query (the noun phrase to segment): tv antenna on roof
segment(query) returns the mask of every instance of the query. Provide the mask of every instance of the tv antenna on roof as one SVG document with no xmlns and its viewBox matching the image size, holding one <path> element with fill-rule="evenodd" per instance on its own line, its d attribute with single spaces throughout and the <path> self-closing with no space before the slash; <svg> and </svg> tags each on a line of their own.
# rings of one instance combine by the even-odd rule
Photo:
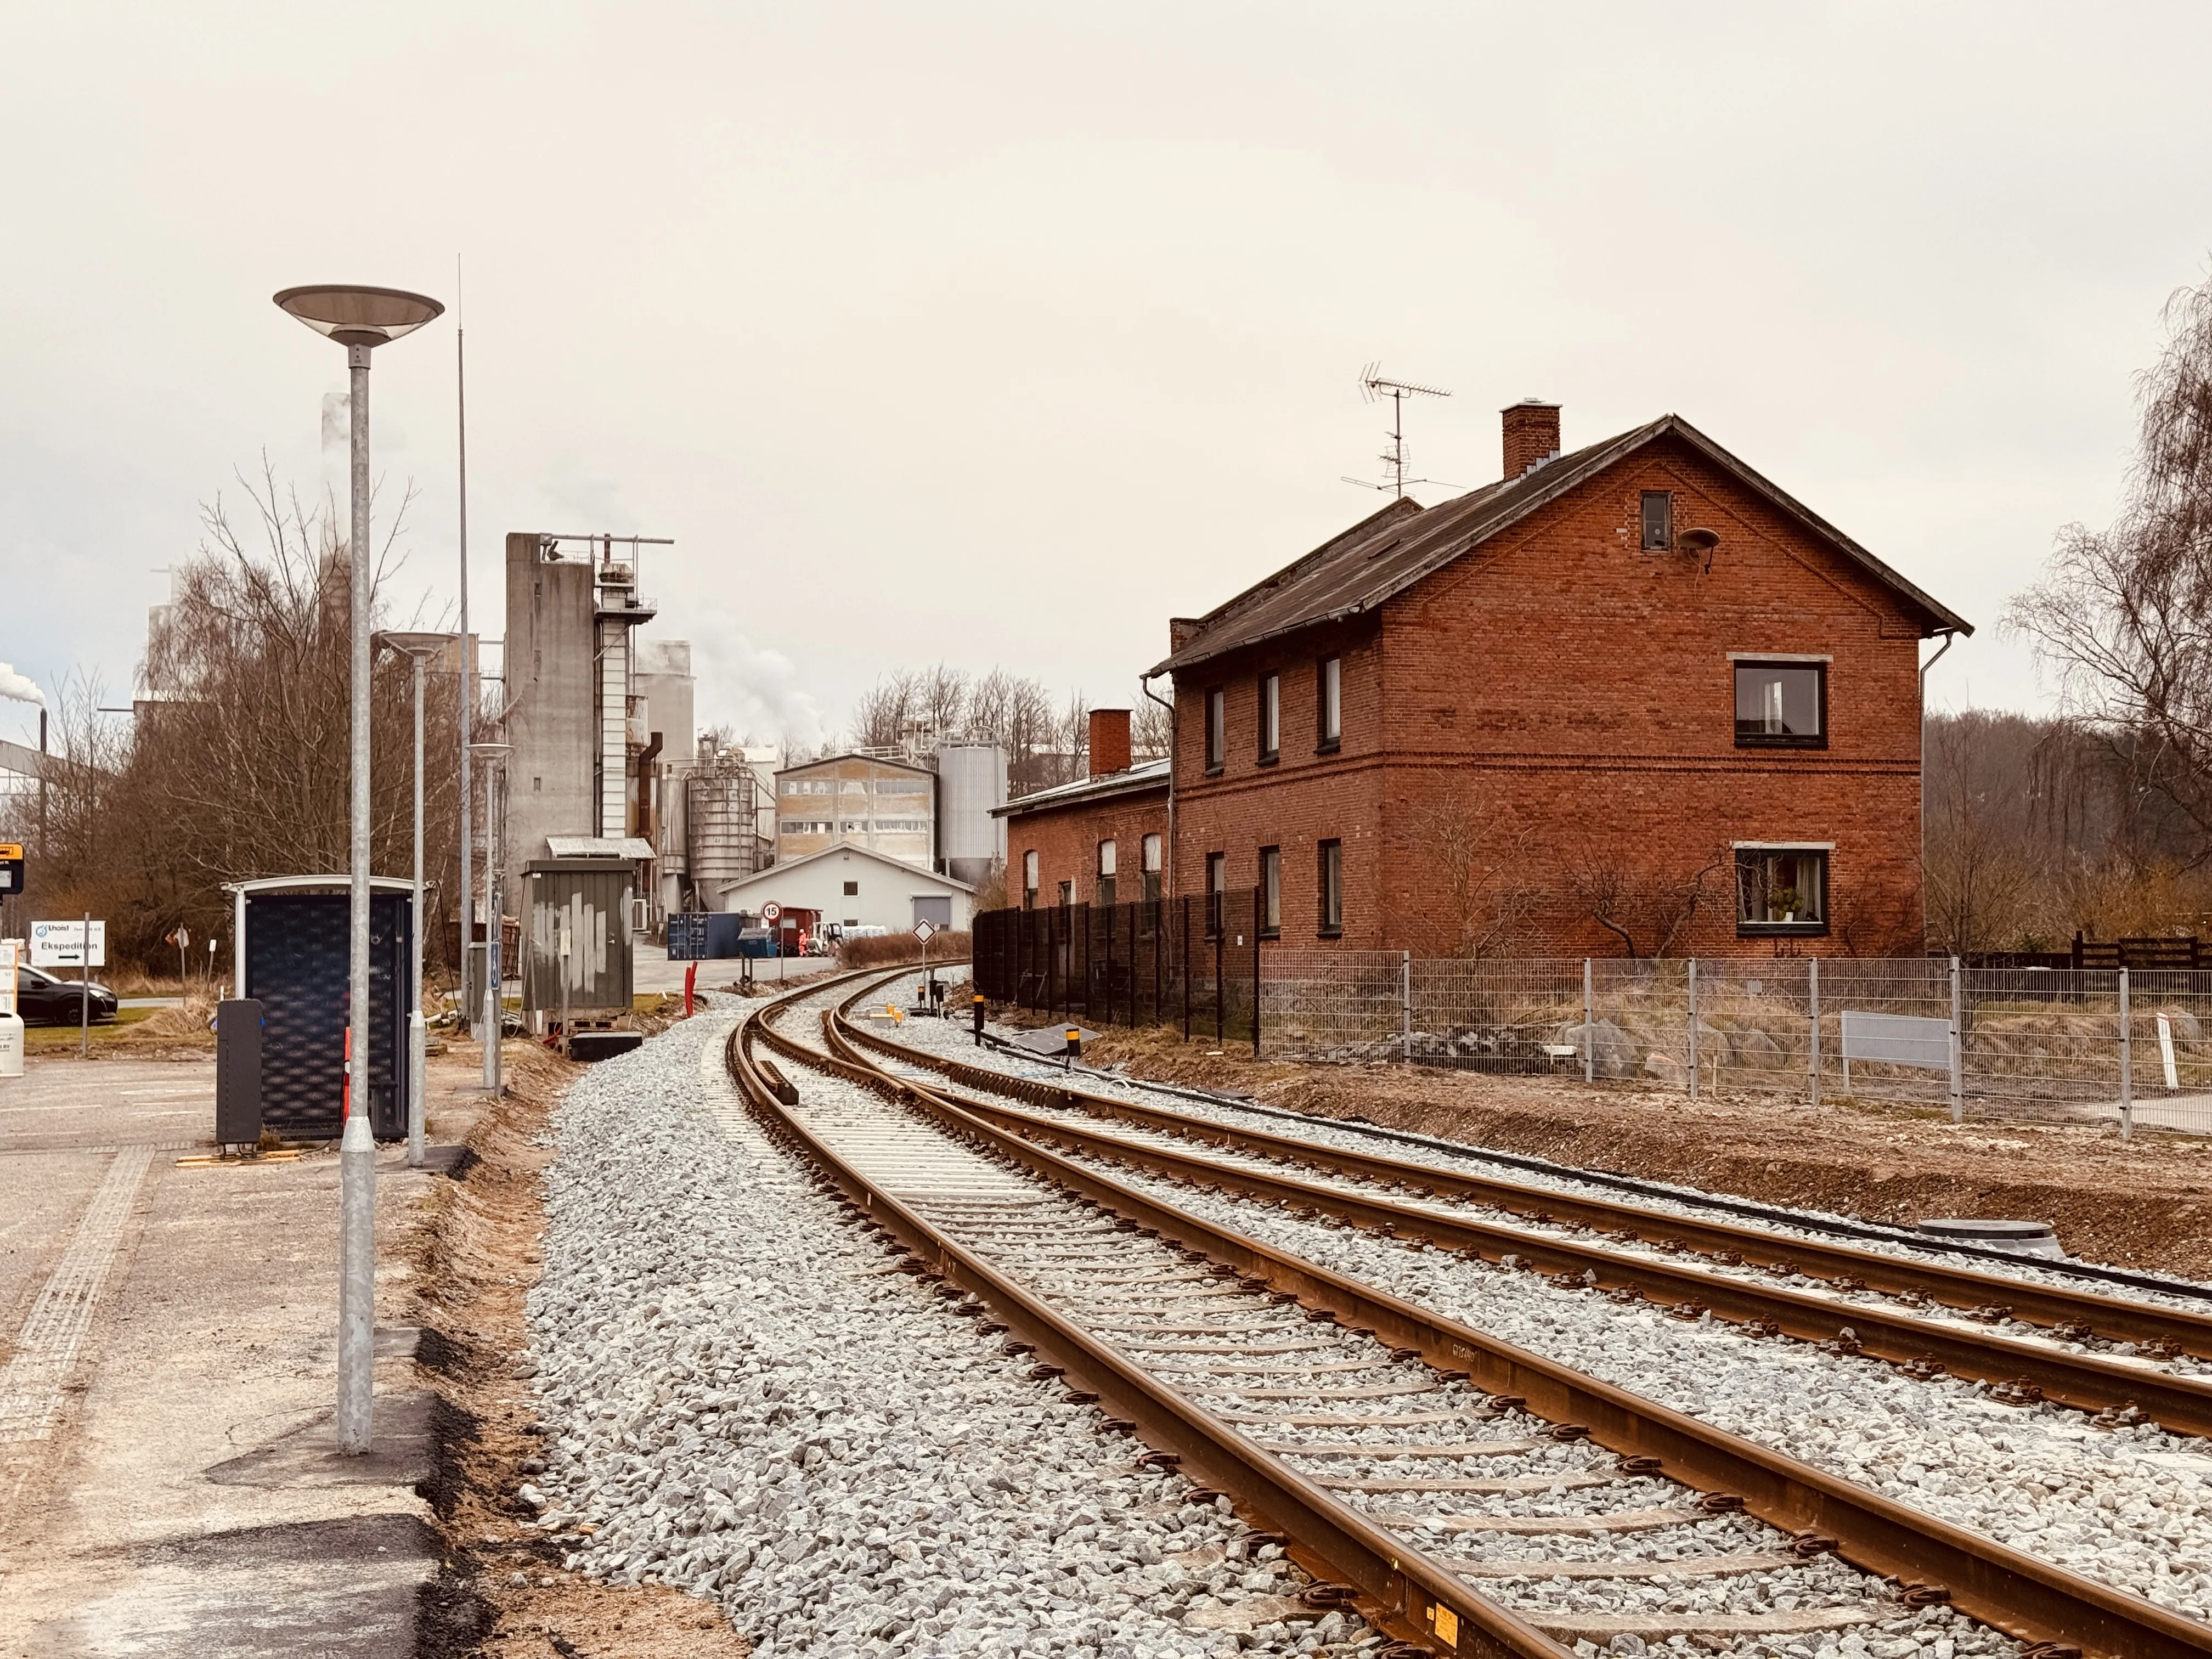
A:
<svg viewBox="0 0 2212 1659">
<path fill-rule="evenodd" d="M 1403 408 L 1408 396 L 1451 397 L 1449 390 L 1382 377 L 1379 361 L 1366 365 L 1358 380 L 1364 400 L 1371 404 L 1387 397 L 1393 404 L 1393 425 L 1388 431 L 1390 445 L 1380 456 L 1389 477 L 1382 483 L 1343 475 L 1342 481 L 1379 491 L 1394 491 L 1396 497 L 1402 499 L 1408 483 L 1442 483 L 1434 479 L 1407 477 L 1411 460 L 1403 437 Z"/>
</svg>

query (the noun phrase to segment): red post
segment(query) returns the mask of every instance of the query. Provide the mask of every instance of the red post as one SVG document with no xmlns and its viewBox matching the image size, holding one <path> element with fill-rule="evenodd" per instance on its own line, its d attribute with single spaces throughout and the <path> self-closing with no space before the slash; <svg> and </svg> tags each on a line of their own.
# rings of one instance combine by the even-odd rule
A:
<svg viewBox="0 0 2212 1659">
<path fill-rule="evenodd" d="M 694 1009 L 697 962 L 694 960 L 687 965 L 684 984 L 684 1018 L 688 1019 L 693 1016 Z"/>
</svg>

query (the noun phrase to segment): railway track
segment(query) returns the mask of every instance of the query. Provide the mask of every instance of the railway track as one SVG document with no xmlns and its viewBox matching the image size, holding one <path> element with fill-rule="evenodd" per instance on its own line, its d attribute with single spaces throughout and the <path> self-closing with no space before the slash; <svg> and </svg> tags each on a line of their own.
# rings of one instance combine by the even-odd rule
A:
<svg viewBox="0 0 2212 1659">
<path fill-rule="evenodd" d="M 1773 1651 L 1857 1637 L 1882 1659 L 1986 1653 L 2172 1655 L 2212 1650 L 2206 1626 L 1927 1516 L 1193 1212 L 1044 1144 L 1070 1127 L 961 1096 L 871 1060 L 837 1019 L 780 1025 L 818 991 L 782 1000 L 732 1032 L 729 1068 L 767 1132 L 805 1153 L 848 1207 L 961 1311 L 1103 1414 L 1103 1430 L 1133 1434 L 1253 1525 L 1247 1555 L 1263 1565 L 1280 1550 L 1314 1577 L 1298 1593 L 1308 1609 L 1349 1604 L 1411 1651 L 1559 1656 L 1571 1644 L 1686 1640 L 1709 1650 Z M 807 1104 L 809 1070 L 875 1090 L 870 1106 Z M 1172 1148 L 1126 1142 L 1089 1158 L 1188 1158 Z M 789 1076 L 762 1064 L 757 1048 L 776 1050 Z"/>
<path fill-rule="evenodd" d="M 1722 1223 L 1698 1223 L 1629 1203 L 1578 1198 L 1425 1164 L 1350 1151 L 973 1065 L 882 1037 L 838 1012 L 829 1036 L 834 1051 L 860 1064 L 867 1050 L 1025 1103 L 1028 1111 L 965 1093 L 960 1104 L 1012 1133 L 1047 1139 L 1075 1152 L 1398 1237 L 1541 1272 L 1620 1301 L 1647 1300 L 1688 1316 L 1710 1316 L 1764 1334 L 1813 1341 L 1893 1363 L 1922 1377 L 1947 1374 L 1992 1384 L 2009 1404 L 2047 1400 L 2118 1418 L 2146 1417 L 2179 1433 L 2212 1437 L 2212 1382 L 2175 1374 L 2161 1358 L 2212 1357 L 2212 1317 L 2186 1310 Z"/>
</svg>

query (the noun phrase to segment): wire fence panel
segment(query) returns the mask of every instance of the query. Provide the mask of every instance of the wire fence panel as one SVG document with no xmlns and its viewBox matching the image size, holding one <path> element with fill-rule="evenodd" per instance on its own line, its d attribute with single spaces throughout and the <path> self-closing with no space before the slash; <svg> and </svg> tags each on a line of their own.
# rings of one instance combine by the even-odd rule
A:
<svg viewBox="0 0 2212 1659">
<path fill-rule="evenodd" d="M 1261 937 L 1261 895 L 1242 891 L 1127 905 L 986 913 L 975 921 L 977 988 L 994 999 L 1094 1024 L 1171 1025 L 1192 1039 L 1321 1063 L 1408 1063 L 1520 1076 L 1553 1073 L 1711 1095 L 1756 1091 L 1800 1098 L 1814 1109 L 1848 1100 L 1944 1111 L 1962 1118 L 2138 1123 L 2212 1134 L 2212 969 L 1960 965 L 1948 958 L 1465 959 L 1286 945 Z"/>
</svg>

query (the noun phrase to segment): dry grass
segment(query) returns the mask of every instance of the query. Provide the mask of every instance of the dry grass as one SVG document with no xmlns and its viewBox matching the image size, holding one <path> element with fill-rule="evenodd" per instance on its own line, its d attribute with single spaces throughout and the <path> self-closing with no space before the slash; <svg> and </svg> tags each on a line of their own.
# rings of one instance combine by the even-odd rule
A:
<svg viewBox="0 0 2212 1659">
<path fill-rule="evenodd" d="M 908 962 L 920 963 L 923 955 L 923 941 L 911 933 L 848 940 L 840 947 L 839 961 L 847 969 L 886 966 Z M 967 960 L 972 937 L 968 932 L 939 931 L 927 942 L 928 960 L 944 966 Z"/>
</svg>

